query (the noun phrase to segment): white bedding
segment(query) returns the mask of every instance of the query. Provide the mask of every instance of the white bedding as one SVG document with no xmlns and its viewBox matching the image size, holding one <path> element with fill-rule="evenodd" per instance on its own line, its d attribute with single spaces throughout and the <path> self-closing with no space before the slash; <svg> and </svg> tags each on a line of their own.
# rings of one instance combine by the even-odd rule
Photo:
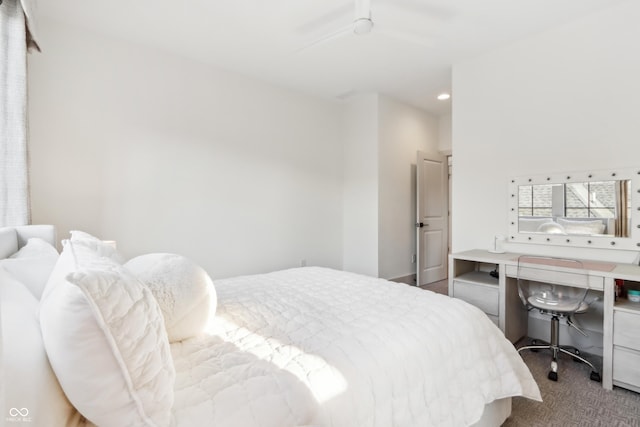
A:
<svg viewBox="0 0 640 427">
<path fill-rule="evenodd" d="M 267 274 L 215 281 L 219 307 L 206 336 L 172 344 L 176 375 L 174 415 L 175 426 L 256 427 L 302 426 L 462 426 L 471 425 L 479 419 L 486 404 L 500 398 L 519 395 L 540 400 L 538 387 L 518 354 L 495 325 L 479 309 L 459 300 L 400 284 L 322 268 L 302 268 Z"/>
</svg>

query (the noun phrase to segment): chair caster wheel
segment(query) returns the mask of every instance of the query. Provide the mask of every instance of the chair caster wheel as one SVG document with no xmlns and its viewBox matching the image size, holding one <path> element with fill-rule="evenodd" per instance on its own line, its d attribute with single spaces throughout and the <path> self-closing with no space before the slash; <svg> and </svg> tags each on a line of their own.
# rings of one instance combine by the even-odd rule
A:
<svg viewBox="0 0 640 427">
<path fill-rule="evenodd" d="M 538 341 L 535 339 L 531 341 L 531 345 L 536 346 L 534 345 L 538 345 Z M 534 352 L 536 353 L 540 350 L 538 349 L 530 349 L 531 352 Z"/>
<path fill-rule="evenodd" d="M 558 376 L 557 372 L 551 371 L 548 374 L 548 379 L 553 381 L 557 381 L 558 380 Z"/>
<path fill-rule="evenodd" d="M 601 377 L 599 373 L 594 371 L 592 371 L 590 375 L 590 379 L 597 382 L 601 382 Z"/>
</svg>

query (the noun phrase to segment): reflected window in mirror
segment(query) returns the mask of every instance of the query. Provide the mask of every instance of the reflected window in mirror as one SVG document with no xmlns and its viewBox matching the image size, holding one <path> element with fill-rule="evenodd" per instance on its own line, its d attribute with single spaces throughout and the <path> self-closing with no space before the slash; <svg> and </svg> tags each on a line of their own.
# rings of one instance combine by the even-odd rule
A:
<svg viewBox="0 0 640 427">
<path fill-rule="evenodd" d="M 549 184 L 542 184 L 540 185 L 527 185 L 519 187 L 519 216 L 524 217 L 528 216 L 535 217 L 552 217 L 553 199 L 552 195 L 554 186 Z"/>
<path fill-rule="evenodd" d="M 519 177 L 511 178 L 509 182 L 509 204 L 508 225 L 510 242 L 531 243 L 633 250 L 640 248 L 640 169 L 619 169 L 615 170 L 593 171 Z"/>
<path fill-rule="evenodd" d="M 518 186 L 518 230 L 522 233 L 573 234 L 592 235 L 605 235 L 617 237 L 629 237 L 631 206 L 629 201 L 631 180 L 593 181 L 567 183 L 522 185 Z"/>
</svg>

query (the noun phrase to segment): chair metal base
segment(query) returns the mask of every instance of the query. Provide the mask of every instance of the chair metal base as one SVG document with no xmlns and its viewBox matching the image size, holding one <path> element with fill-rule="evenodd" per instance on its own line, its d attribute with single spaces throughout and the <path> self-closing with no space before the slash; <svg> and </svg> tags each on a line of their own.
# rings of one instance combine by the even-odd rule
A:
<svg viewBox="0 0 640 427">
<path fill-rule="evenodd" d="M 520 347 L 517 351 L 528 350 L 536 351 L 539 350 L 551 350 L 552 354 L 551 369 L 548 374 L 549 380 L 557 381 L 558 377 L 557 373 L 558 369 L 558 365 L 557 362 L 559 353 L 563 353 L 571 356 L 574 361 L 578 361 L 586 364 L 591 367 L 592 371 L 590 375 L 590 379 L 601 383 L 601 377 L 598 371 L 593 364 L 581 356 L 579 350 L 571 346 L 559 346 L 559 319 L 557 315 L 553 315 L 551 321 L 551 342 L 543 345 L 536 345 L 537 340 L 532 340 L 532 345 Z"/>
</svg>

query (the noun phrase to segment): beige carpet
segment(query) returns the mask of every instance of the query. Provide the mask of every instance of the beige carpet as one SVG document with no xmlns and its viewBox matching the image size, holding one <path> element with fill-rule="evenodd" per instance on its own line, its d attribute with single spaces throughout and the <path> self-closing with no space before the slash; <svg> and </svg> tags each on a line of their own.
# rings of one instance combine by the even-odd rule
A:
<svg viewBox="0 0 640 427">
<path fill-rule="evenodd" d="M 448 280 L 446 279 L 441 281 L 436 282 L 426 285 L 421 286 L 421 289 L 429 290 L 434 292 L 439 293 L 446 295 L 448 295 Z"/>
<path fill-rule="evenodd" d="M 559 362 L 558 383 L 547 379 L 550 362 L 550 352 L 542 351 L 535 353 L 523 350 L 522 356 L 529 367 L 540 388 L 543 400 L 541 403 L 522 398 L 513 398 L 512 414 L 502 427 L 640 427 L 640 394 L 616 387 L 611 391 L 604 390 L 600 384 L 589 379 L 591 369 L 586 365 L 574 362 L 567 356 L 562 356 Z M 439 293 L 447 294 L 447 280 L 421 287 Z M 592 357 L 588 358 L 599 367 L 602 363 L 601 359 Z M 524 341 L 517 346 L 525 345 Z"/>
<path fill-rule="evenodd" d="M 513 398 L 512 415 L 503 426 L 508 427 L 571 427 L 575 426 L 624 427 L 640 427 L 640 394 L 616 387 L 611 391 L 604 390 L 600 384 L 589 380 L 590 366 L 574 362 L 567 356 L 559 359 L 558 382 L 547 380 L 550 360 L 550 352 L 542 351 L 535 353 L 525 350 L 522 355 L 538 384 L 544 401 L 541 403 L 522 398 Z M 598 366 L 602 360 L 589 358 Z"/>
</svg>

